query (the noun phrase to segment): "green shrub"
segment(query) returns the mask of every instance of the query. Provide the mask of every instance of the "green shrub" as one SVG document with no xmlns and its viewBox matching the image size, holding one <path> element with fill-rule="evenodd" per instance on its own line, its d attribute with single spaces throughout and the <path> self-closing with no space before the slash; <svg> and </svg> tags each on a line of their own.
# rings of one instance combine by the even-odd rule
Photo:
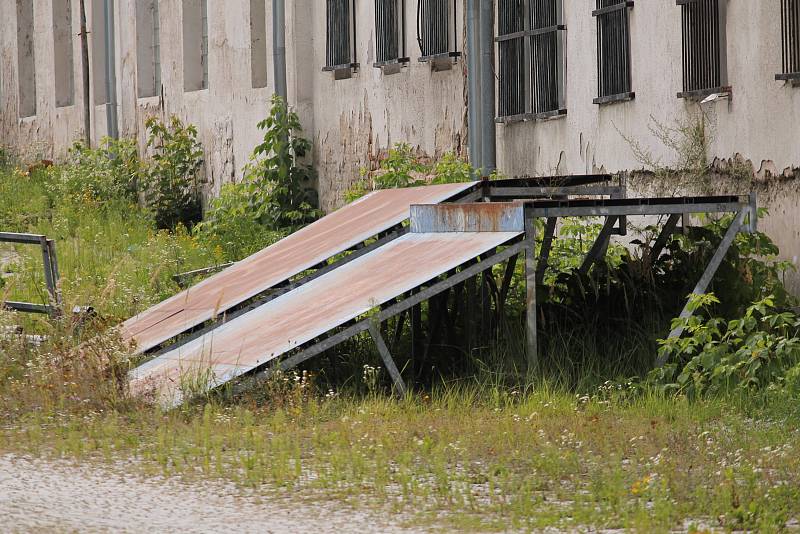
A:
<svg viewBox="0 0 800 534">
<path fill-rule="evenodd" d="M 205 220 L 197 228 L 197 235 L 221 248 L 229 259 L 238 259 L 256 251 L 318 218 L 322 214 L 317 208 L 317 196 L 312 186 L 315 175 L 313 168 L 301 162 L 311 150 L 311 143 L 300 135 L 302 129 L 296 113 L 290 109 L 282 99 L 276 96 L 273 100 L 269 116 L 257 125 L 264 133 L 263 141 L 254 150 L 243 181 L 237 184 L 227 184 L 222 187 L 220 196 L 212 201 Z"/>
<path fill-rule="evenodd" d="M 793 369 L 789 375 L 795 383 L 799 374 L 796 367 L 800 361 L 800 320 L 793 312 L 777 310 L 772 296 L 767 296 L 748 307 L 743 317 L 731 321 L 709 315 L 710 308 L 720 302 L 713 294 L 691 296 L 690 307 L 695 314 L 687 318 L 678 318 L 673 321 L 672 328 L 682 327 L 687 335 L 660 340 L 659 355 L 666 359 L 668 363 L 650 374 L 650 378 L 665 390 L 695 396 L 712 393 L 728 393 L 734 390 L 749 391 L 761 389 L 772 384 L 779 384 L 785 380 L 789 370 Z"/>
<path fill-rule="evenodd" d="M 201 186 L 202 182 L 200 174 L 203 166 L 203 150 L 197 139 L 197 130 L 193 125 L 185 126 L 178 117 L 173 116 L 167 125 L 154 117 L 147 120 L 146 125 L 149 134 L 147 147 L 152 150 L 152 161 L 145 174 L 145 194 L 147 205 L 152 211 L 158 228 L 173 230 L 179 225 L 190 228 L 202 219 Z"/>
<path fill-rule="evenodd" d="M 58 178 L 55 184 L 59 196 L 75 200 L 102 203 L 117 200 L 136 202 L 144 166 L 139 157 L 135 140 L 131 139 L 116 140 L 107 137 L 102 139 L 98 148 L 94 149 L 87 147 L 81 142 L 76 142 L 70 150 L 67 164 L 53 169 Z"/>
</svg>

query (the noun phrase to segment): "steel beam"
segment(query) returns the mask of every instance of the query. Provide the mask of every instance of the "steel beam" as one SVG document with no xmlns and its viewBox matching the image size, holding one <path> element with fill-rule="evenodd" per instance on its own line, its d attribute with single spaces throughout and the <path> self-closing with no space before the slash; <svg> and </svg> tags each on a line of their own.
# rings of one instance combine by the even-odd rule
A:
<svg viewBox="0 0 800 534">
<path fill-rule="evenodd" d="M 524 241 L 526 257 L 525 264 L 526 290 L 526 357 L 529 373 L 538 371 L 539 366 L 538 351 L 537 308 L 536 295 L 537 291 L 536 276 L 536 223 L 535 218 L 530 216 L 526 212 L 525 221 L 525 232 Z"/>
<path fill-rule="evenodd" d="M 377 347 L 384 364 L 394 383 L 398 393 L 402 396 L 406 395 L 407 389 L 400 372 L 395 363 L 381 333 L 377 323 L 372 323 L 369 327 L 369 331 Z"/>
<path fill-rule="evenodd" d="M 592 247 L 587 254 L 579 270 L 580 274 L 587 274 L 593 265 L 606 255 L 611 234 L 617 221 L 619 218 L 615 216 L 607 217 L 601 230 Z"/>
<path fill-rule="evenodd" d="M 22 244 L 40 244 L 42 239 L 46 236 L 36 234 L 16 233 L 0 232 L 0 242 L 4 242 Z"/>
<path fill-rule="evenodd" d="M 744 226 L 745 217 L 751 212 L 751 207 L 746 207 L 737 214 L 718 247 L 697 284 L 690 295 L 704 295 L 707 289 L 727 253 L 735 238 Z M 683 319 L 687 319 L 693 315 L 693 311 L 688 301 L 678 318 Z M 670 331 L 669 338 L 679 337 L 683 334 L 684 330 L 683 326 L 679 326 Z M 656 366 L 661 368 L 666 362 L 666 356 L 659 356 L 656 361 Z"/>
<path fill-rule="evenodd" d="M 683 216 L 679 214 L 671 214 L 669 217 L 663 228 L 649 252 L 649 258 L 651 264 L 655 263 L 658 259 L 670 236 L 674 233 L 678 223 Z"/>
<path fill-rule="evenodd" d="M 517 199 L 545 198 L 559 196 L 610 196 L 619 195 L 624 192 L 624 188 L 620 186 L 558 186 L 550 187 L 546 186 L 520 187 L 504 187 L 493 186 L 489 188 L 488 195 L 490 198 Z"/>
<path fill-rule="evenodd" d="M 24 302 L 4 301 L 0 303 L 0 308 L 6 308 L 10 310 L 27 313 L 48 314 L 52 315 L 55 309 L 51 306 Z"/>
<path fill-rule="evenodd" d="M 557 218 L 547 218 L 542 245 L 540 252 L 540 259 L 537 266 L 536 277 L 537 286 L 543 283 L 545 273 L 548 266 L 549 258 L 557 224 Z"/>
</svg>

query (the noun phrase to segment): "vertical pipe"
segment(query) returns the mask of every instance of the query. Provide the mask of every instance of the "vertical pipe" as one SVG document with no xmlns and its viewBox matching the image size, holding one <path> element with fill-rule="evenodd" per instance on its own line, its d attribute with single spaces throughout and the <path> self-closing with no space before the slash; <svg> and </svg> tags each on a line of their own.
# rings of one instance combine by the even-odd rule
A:
<svg viewBox="0 0 800 534">
<path fill-rule="evenodd" d="M 468 138 L 470 162 L 473 168 L 478 169 L 483 167 L 482 155 L 480 99 L 480 88 L 478 71 L 480 50 L 478 37 L 479 31 L 479 0 L 467 0 L 466 4 L 467 12 L 466 20 L 467 24 L 467 47 L 466 54 L 467 58 L 468 106 Z"/>
<path fill-rule="evenodd" d="M 275 94 L 287 101 L 288 94 L 286 76 L 285 20 L 285 4 L 284 0 L 273 0 L 272 4 L 273 10 L 273 57 L 275 88 Z"/>
<path fill-rule="evenodd" d="M 496 167 L 496 137 L 495 104 L 494 49 L 494 2 L 485 0 L 481 4 L 481 9 L 479 17 L 480 31 L 479 37 L 480 41 L 480 71 L 481 121 L 482 130 L 481 139 L 482 167 L 484 175 L 492 173 Z"/>
<path fill-rule="evenodd" d="M 84 120 L 84 135 L 87 148 L 91 148 L 91 112 L 90 89 L 89 57 L 88 48 L 88 39 L 85 0 L 80 0 L 79 6 L 80 10 L 80 25 L 81 47 L 83 92 Z"/>
<path fill-rule="evenodd" d="M 107 128 L 108 136 L 115 139 L 119 139 L 117 111 L 116 78 L 116 67 L 114 9 L 114 0 L 105 0 L 104 5 L 104 10 L 106 61 L 105 67 L 106 73 L 106 87 L 107 101 L 106 106 Z"/>
</svg>

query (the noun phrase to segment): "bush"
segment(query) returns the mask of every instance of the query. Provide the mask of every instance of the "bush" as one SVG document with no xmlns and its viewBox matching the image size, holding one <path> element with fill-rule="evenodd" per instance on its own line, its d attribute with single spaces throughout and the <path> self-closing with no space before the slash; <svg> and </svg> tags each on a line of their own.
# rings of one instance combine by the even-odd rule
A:
<svg viewBox="0 0 800 534">
<path fill-rule="evenodd" d="M 255 148 L 242 183 L 223 185 L 219 198 L 212 200 L 206 219 L 197 228 L 197 235 L 221 247 L 229 259 L 238 259 L 257 251 L 287 234 L 317 219 L 322 214 L 317 208 L 317 197 L 312 185 L 315 175 L 313 168 L 301 162 L 311 149 L 311 143 L 299 135 L 302 130 L 297 116 L 282 99 L 276 96 L 273 100 L 269 116 L 257 125 L 264 133 L 263 141 Z"/>
<path fill-rule="evenodd" d="M 800 320 L 793 312 L 776 309 L 773 296 L 769 296 L 749 306 L 743 317 L 728 321 L 724 319 L 710 316 L 709 309 L 720 301 L 712 294 L 691 296 L 690 308 L 697 313 L 689 318 L 678 318 L 673 321 L 672 328 L 682 327 L 688 335 L 660 340 L 659 354 L 668 361 L 667 365 L 652 372 L 649 378 L 665 390 L 695 396 L 716 393 L 728 393 L 735 390 L 747 392 L 783 382 L 791 369 L 790 377 L 795 383 L 800 374 L 797 369 L 800 359 Z"/>
<path fill-rule="evenodd" d="M 155 118 L 147 119 L 146 126 L 149 134 L 148 146 L 153 152 L 151 165 L 147 168 L 145 194 L 147 205 L 152 211 L 158 228 L 173 230 L 179 225 L 190 228 L 202 219 L 201 184 L 200 172 L 203 166 L 203 150 L 197 139 L 197 130 L 193 125 L 185 126 L 178 118 L 173 116 L 167 125 Z"/>
<path fill-rule="evenodd" d="M 56 168 L 53 172 L 58 173 L 57 194 L 75 200 L 102 203 L 117 200 L 136 202 L 144 167 L 138 155 L 136 143 L 133 139 L 116 140 L 107 137 L 102 139 L 99 147 L 95 149 L 88 148 L 81 142 L 75 143 L 69 152 L 68 165 Z"/>
</svg>

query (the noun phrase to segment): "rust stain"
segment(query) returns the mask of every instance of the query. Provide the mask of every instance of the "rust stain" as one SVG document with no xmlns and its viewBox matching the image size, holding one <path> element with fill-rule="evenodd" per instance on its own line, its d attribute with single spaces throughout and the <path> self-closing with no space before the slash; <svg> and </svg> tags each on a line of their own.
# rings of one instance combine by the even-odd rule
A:
<svg viewBox="0 0 800 534">
<path fill-rule="evenodd" d="M 520 232 L 482 232 L 478 233 L 448 233 L 408 234 L 287 294 L 283 295 L 197 339 L 162 356 L 134 371 L 130 382 L 133 393 L 141 394 L 154 389 L 156 398 L 170 402 L 181 397 L 180 386 L 188 372 L 210 377 L 214 386 L 262 365 L 340 325 L 365 314 L 375 307 L 418 286 L 426 281 L 518 236 Z"/>
<path fill-rule="evenodd" d="M 377 191 L 331 214 L 225 270 L 174 296 L 123 323 L 122 334 L 125 339 L 135 341 L 140 352 L 148 350 L 195 326 L 201 324 L 287 279 L 391 227 L 408 218 L 411 204 L 435 204 L 446 200 L 472 186 L 473 182 L 402 189 Z"/>
</svg>

